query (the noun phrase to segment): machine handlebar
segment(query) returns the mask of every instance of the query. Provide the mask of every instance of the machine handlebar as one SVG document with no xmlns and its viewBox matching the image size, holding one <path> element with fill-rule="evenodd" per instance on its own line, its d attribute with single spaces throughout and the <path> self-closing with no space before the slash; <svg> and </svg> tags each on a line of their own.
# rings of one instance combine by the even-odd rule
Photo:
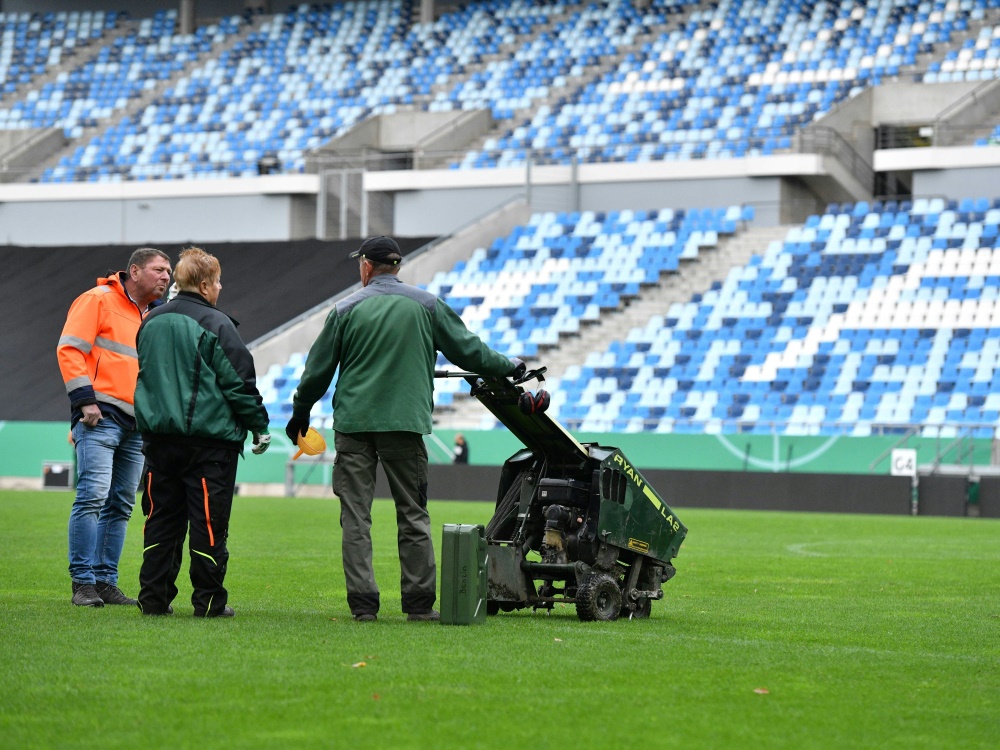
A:
<svg viewBox="0 0 1000 750">
<path fill-rule="evenodd" d="M 434 378 L 474 378 L 485 377 L 476 373 L 462 371 L 440 370 L 434 370 Z M 544 383 L 544 374 L 547 369 L 545 366 L 534 369 L 527 369 L 523 376 L 512 382 L 519 384 L 534 379 L 540 383 Z"/>
</svg>

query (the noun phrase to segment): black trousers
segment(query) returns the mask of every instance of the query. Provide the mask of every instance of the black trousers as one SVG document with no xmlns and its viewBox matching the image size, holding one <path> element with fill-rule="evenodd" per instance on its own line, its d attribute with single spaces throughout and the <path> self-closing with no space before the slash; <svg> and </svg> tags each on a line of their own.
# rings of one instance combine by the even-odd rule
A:
<svg viewBox="0 0 1000 750">
<path fill-rule="evenodd" d="M 234 449 L 183 445 L 152 440 L 144 445 L 147 467 L 141 506 L 145 515 L 143 560 L 140 571 L 139 607 L 146 614 L 164 614 L 178 592 L 175 584 L 180 569 L 185 536 L 189 529 L 190 576 L 193 587 L 192 602 L 195 614 L 212 616 L 221 613 L 227 604 L 228 593 L 224 585 L 229 554 L 226 545 L 236 479 L 238 451 Z"/>
</svg>

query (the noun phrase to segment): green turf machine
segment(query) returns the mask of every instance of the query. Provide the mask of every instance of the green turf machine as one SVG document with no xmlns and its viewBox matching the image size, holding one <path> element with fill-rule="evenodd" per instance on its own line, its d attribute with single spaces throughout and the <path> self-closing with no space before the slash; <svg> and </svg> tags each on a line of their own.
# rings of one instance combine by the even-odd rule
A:
<svg viewBox="0 0 1000 750">
<path fill-rule="evenodd" d="M 652 601 L 663 598 L 661 584 L 671 579 L 676 571 L 672 563 L 688 530 L 639 471 L 618 448 L 580 442 L 546 413 L 548 395 L 544 390 L 528 391 L 523 384 L 533 380 L 543 383 L 545 367 L 529 371 L 516 381 L 506 377 L 485 377 L 467 373 L 437 373 L 441 376 L 463 376 L 471 384 L 471 393 L 525 445 L 503 465 L 494 513 L 485 530 L 487 545 L 487 611 L 490 615 L 529 607 L 550 610 L 558 603 L 574 604 L 579 619 L 586 621 L 649 617 Z"/>
</svg>

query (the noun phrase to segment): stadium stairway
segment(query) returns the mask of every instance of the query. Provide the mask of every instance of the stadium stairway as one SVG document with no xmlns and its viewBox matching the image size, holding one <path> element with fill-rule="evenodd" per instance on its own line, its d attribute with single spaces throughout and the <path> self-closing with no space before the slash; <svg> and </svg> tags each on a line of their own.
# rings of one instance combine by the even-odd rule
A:
<svg viewBox="0 0 1000 750">
<path fill-rule="evenodd" d="M 696 258 L 685 260 L 677 273 L 662 275 L 659 284 L 643 286 L 639 297 L 629 300 L 616 310 L 604 312 L 598 320 L 590 323 L 576 334 L 562 335 L 557 346 L 540 348 L 538 356 L 530 361 L 531 366 L 542 365 L 546 367 L 546 387 L 558 388 L 558 381 L 569 367 L 582 364 L 590 353 L 606 351 L 613 341 L 622 339 L 631 328 L 644 326 L 653 315 L 665 313 L 673 302 L 687 302 L 692 295 L 708 291 L 714 283 L 722 281 L 732 268 L 745 266 L 753 255 L 763 253 L 773 241 L 780 241 L 787 235 L 791 225 L 748 227 L 723 240 L 716 247 L 701 251 Z M 466 388 L 455 395 L 450 408 L 435 409 L 435 423 L 445 429 L 475 429 L 486 428 L 495 422 L 477 400 L 468 397 Z"/>
</svg>

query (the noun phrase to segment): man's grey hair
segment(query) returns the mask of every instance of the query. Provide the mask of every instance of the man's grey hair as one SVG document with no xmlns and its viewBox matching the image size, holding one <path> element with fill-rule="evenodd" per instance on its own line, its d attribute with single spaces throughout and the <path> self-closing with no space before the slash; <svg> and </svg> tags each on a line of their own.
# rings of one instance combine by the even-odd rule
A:
<svg viewBox="0 0 1000 750">
<path fill-rule="evenodd" d="M 160 257 L 170 262 L 169 256 L 164 252 L 155 248 L 145 247 L 137 249 L 133 252 L 128 262 L 127 268 L 129 269 L 134 265 L 143 268 L 156 257 Z"/>
<path fill-rule="evenodd" d="M 402 263 L 398 262 L 393 264 L 385 263 L 365 259 L 371 264 L 373 275 L 392 274 L 398 274 Z"/>
</svg>

